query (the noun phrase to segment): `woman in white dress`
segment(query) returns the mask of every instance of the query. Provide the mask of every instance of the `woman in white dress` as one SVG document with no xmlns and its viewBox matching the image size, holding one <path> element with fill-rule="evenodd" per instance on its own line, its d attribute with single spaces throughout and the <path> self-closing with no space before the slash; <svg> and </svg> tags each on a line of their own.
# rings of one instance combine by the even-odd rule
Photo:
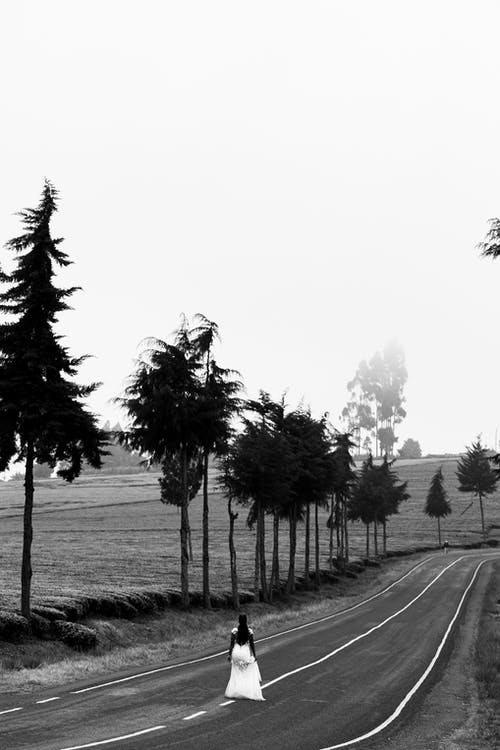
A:
<svg viewBox="0 0 500 750">
<path fill-rule="evenodd" d="M 257 662 L 253 638 L 253 631 L 248 628 L 246 614 L 240 614 L 238 627 L 232 630 L 228 659 L 231 663 L 231 673 L 224 697 L 236 699 L 265 700 L 260 686 L 261 676 Z"/>
</svg>

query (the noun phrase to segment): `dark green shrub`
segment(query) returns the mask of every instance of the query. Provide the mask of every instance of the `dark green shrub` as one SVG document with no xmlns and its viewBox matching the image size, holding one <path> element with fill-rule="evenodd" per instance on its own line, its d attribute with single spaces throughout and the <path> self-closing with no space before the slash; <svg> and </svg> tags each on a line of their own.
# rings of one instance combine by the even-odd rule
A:
<svg viewBox="0 0 500 750">
<path fill-rule="evenodd" d="M 57 638 L 67 645 L 78 650 L 88 650 L 95 647 L 97 638 L 96 630 L 80 624 L 61 620 L 52 622 L 53 632 Z"/>
<path fill-rule="evenodd" d="M 32 615 L 30 621 L 32 633 L 36 636 L 42 639 L 46 640 L 50 640 L 52 636 L 52 624 L 50 620 L 32 611 Z"/>
<path fill-rule="evenodd" d="M 0 638 L 7 640 L 16 640 L 22 636 L 29 633 L 29 625 L 28 620 L 20 615 L 10 611 L 4 610 L 0 610 Z"/>
<path fill-rule="evenodd" d="M 59 620 L 63 620 L 67 619 L 66 613 L 61 610 L 54 607 L 42 605 L 43 606 L 36 606 L 32 607 L 32 613 L 40 616 L 50 621 Z"/>
</svg>

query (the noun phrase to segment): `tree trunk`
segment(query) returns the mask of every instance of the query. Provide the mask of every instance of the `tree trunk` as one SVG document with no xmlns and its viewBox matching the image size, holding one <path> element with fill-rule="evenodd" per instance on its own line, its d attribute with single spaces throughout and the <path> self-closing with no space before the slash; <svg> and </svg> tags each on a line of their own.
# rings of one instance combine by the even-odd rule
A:
<svg viewBox="0 0 500 750">
<path fill-rule="evenodd" d="M 484 516 L 484 512 L 482 499 L 482 495 L 480 493 L 479 498 L 480 507 L 481 519 L 482 529 L 483 543 L 486 544 L 486 534 Z"/>
<path fill-rule="evenodd" d="M 342 500 L 338 499 L 339 516 L 340 536 L 338 551 L 338 557 L 339 561 L 340 569 L 344 571 L 345 569 L 345 533 L 344 512 Z"/>
<path fill-rule="evenodd" d="M 438 539 L 439 547 L 441 547 L 441 537 L 440 522 L 440 518 L 438 515 L 437 519 L 438 531 Z"/>
<path fill-rule="evenodd" d="M 260 587 L 259 583 L 260 577 L 260 545 L 261 541 L 259 525 L 259 501 L 254 501 L 257 503 L 256 514 L 256 520 L 254 524 L 255 530 L 255 553 L 254 576 L 254 602 L 260 602 Z"/>
<path fill-rule="evenodd" d="M 386 523 L 386 519 L 384 519 L 382 524 L 383 528 L 383 553 L 386 554 L 387 550 L 387 546 Z"/>
<path fill-rule="evenodd" d="M 203 581 L 203 599 L 204 607 L 208 609 L 211 607 L 210 596 L 209 571 L 209 517 L 208 494 L 208 471 L 209 453 L 205 449 L 203 459 L 203 519 L 202 523 L 203 531 L 202 551 Z"/>
<path fill-rule="evenodd" d="M 332 493 L 331 500 L 330 518 L 329 539 L 329 569 L 331 573 L 333 570 L 333 540 L 334 518 L 334 496 Z"/>
<path fill-rule="evenodd" d="M 32 517 L 34 497 L 34 484 L 33 477 L 34 455 L 34 446 L 32 440 L 28 440 L 27 449 L 24 486 L 25 486 L 24 520 L 23 531 L 22 569 L 21 576 L 21 614 L 29 620 L 31 616 L 31 610 L 30 601 L 32 572 L 31 561 L 31 549 L 33 536 Z"/>
<path fill-rule="evenodd" d="M 305 551 L 304 570 L 305 588 L 309 590 L 310 556 L 310 506 L 308 502 L 306 505 L 305 534 Z"/>
<path fill-rule="evenodd" d="M 320 562 L 319 539 L 319 514 L 318 503 L 316 500 L 315 505 L 315 576 L 316 586 L 319 590 L 320 586 Z"/>
<path fill-rule="evenodd" d="M 343 501 L 344 519 L 344 558 L 346 563 L 350 562 L 349 561 L 349 543 L 348 528 L 347 505 L 347 500 L 345 497 Z"/>
<path fill-rule="evenodd" d="M 270 587 L 270 598 L 272 601 L 273 595 L 273 590 L 279 591 L 280 585 L 279 558 L 279 515 L 276 507 L 273 512 L 273 550 L 272 567 Z"/>
<path fill-rule="evenodd" d="M 290 594 L 295 592 L 295 567 L 296 545 L 296 506 L 294 502 L 290 511 L 289 522 L 289 558 L 288 575 L 286 589 L 287 593 Z"/>
<path fill-rule="evenodd" d="M 239 610 L 239 599 L 238 583 L 236 561 L 236 551 L 234 543 L 234 527 L 235 521 L 239 514 L 232 512 L 231 498 L 228 501 L 229 527 L 229 542 L 230 564 L 232 591 L 232 602 L 234 610 Z"/>
<path fill-rule="evenodd" d="M 269 602 L 269 588 L 267 582 L 266 557 L 265 542 L 265 518 L 264 507 L 259 507 L 259 521 L 261 541 L 260 544 L 260 574 L 262 595 L 265 602 Z"/>
<path fill-rule="evenodd" d="M 374 552 L 375 556 L 378 556 L 378 538 L 377 534 L 378 528 L 377 520 L 375 517 L 374 524 Z"/>
<path fill-rule="evenodd" d="M 338 497 L 335 497 L 335 528 L 337 535 L 337 561 L 340 561 L 342 557 L 342 541 L 341 536 L 343 533 L 342 528 L 342 520 L 340 516 L 340 508 L 339 504 Z"/>
<path fill-rule="evenodd" d="M 369 523 L 367 523 L 366 526 L 366 557 L 368 560 L 369 556 L 370 547 L 369 542 Z"/>
<path fill-rule="evenodd" d="M 189 585 L 188 576 L 189 554 L 188 544 L 189 530 L 188 505 L 189 499 L 188 495 L 189 491 L 187 477 L 187 451 L 184 444 L 181 449 L 182 481 L 181 527 L 180 531 L 181 541 L 181 604 L 184 609 L 189 608 Z"/>
</svg>

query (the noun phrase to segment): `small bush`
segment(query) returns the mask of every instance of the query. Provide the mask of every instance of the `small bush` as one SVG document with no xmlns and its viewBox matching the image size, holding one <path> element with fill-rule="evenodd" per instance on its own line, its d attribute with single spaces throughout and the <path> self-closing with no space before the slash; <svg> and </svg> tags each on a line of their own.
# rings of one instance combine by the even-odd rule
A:
<svg viewBox="0 0 500 750">
<path fill-rule="evenodd" d="M 4 610 L 0 610 L 0 638 L 7 640 L 16 640 L 22 636 L 29 633 L 29 624 L 28 620 L 20 615 L 10 611 Z"/>
<path fill-rule="evenodd" d="M 32 632 L 34 635 L 42 639 L 47 640 L 51 639 L 52 634 L 51 621 L 48 619 L 32 611 L 32 615 L 30 621 Z"/>
<path fill-rule="evenodd" d="M 52 622 L 53 632 L 57 638 L 70 647 L 80 650 L 88 650 L 95 647 L 97 638 L 96 630 L 83 625 L 62 620 Z"/>
<path fill-rule="evenodd" d="M 66 613 L 61 610 L 54 607 L 41 605 L 43 606 L 36 606 L 32 608 L 32 614 L 35 614 L 50 621 L 59 620 L 63 620 L 67 619 Z"/>
<path fill-rule="evenodd" d="M 228 603 L 226 595 L 222 594 L 211 594 L 210 598 L 210 602 L 212 607 L 217 609 L 226 607 Z"/>
</svg>

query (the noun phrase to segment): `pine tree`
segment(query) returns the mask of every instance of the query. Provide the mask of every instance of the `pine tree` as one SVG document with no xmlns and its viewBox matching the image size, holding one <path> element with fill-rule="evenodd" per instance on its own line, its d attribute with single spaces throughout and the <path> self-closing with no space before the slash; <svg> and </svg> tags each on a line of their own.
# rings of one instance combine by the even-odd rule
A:
<svg viewBox="0 0 500 750">
<path fill-rule="evenodd" d="M 440 519 L 448 515 L 452 512 L 450 503 L 447 499 L 447 494 L 444 488 L 444 483 L 442 471 L 442 467 L 438 468 L 433 476 L 426 499 L 425 512 L 428 516 L 437 519 L 439 547 L 441 544 L 441 538 Z"/>
<path fill-rule="evenodd" d="M 50 232 L 50 221 L 57 208 L 57 190 L 46 180 L 38 208 L 22 210 L 19 214 L 26 233 L 8 241 L 7 248 L 16 252 L 15 267 L 11 273 L 0 272 L 0 281 L 10 287 L 0 294 L 0 310 L 10 318 L 0 326 L 0 471 L 5 470 L 13 459 L 25 461 L 25 494 L 23 548 L 21 583 L 21 613 L 29 619 L 31 615 L 31 548 L 33 535 L 32 518 L 34 495 L 34 463 L 47 464 L 53 468 L 61 461 L 67 465 L 57 473 L 68 482 L 79 476 L 84 458 L 93 467 L 100 468 L 106 434 L 98 429 L 94 415 L 84 409 L 81 401 L 98 387 L 96 383 L 86 386 L 76 384 L 72 379 L 85 357 L 73 358 L 60 342 L 61 337 L 53 332 L 59 313 L 69 309 L 66 301 L 78 288 L 59 289 L 53 284 L 54 264 L 63 267 L 70 265 L 67 255 L 58 248 L 63 239 L 52 239 Z"/>
<path fill-rule="evenodd" d="M 479 437 L 476 442 L 470 447 L 466 447 L 466 454 L 458 461 L 456 474 L 459 481 L 459 491 L 464 492 L 469 492 L 479 499 L 481 518 L 483 542 L 486 543 L 486 532 L 484 518 L 483 498 L 495 492 L 497 484 L 500 478 L 492 467 L 487 454 L 487 449 L 482 446 Z"/>
</svg>

